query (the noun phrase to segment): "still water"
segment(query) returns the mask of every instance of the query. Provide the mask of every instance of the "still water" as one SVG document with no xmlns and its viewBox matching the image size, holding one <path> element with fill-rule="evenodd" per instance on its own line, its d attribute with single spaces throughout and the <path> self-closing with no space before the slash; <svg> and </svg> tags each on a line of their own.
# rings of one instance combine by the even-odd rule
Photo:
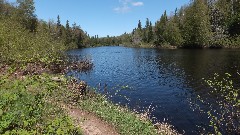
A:
<svg viewBox="0 0 240 135">
<path fill-rule="evenodd" d="M 96 88 L 100 92 L 104 93 L 106 89 L 110 96 L 111 94 L 110 100 L 121 105 L 126 105 L 132 109 L 142 110 L 143 109 L 147 110 L 150 105 L 151 117 L 157 121 L 166 121 L 175 127 L 180 133 L 193 134 L 197 133 L 204 128 L 208 129 L 209 121 L 207 115 L 198 111 L 191 107 L 190 102 L 199 94 L 204 96 L 204 93 L 209 89 L 203 79 L 204 78 L 209 79 L 213 77 L 214 73 L 223 74 L 227 72 L 233 75 L 233 80 L 238 80 L 240 79 L 237 73 L 240 68 L 240 50 L 208 50 L 210 49 L 202 50 L 167 50 L 147 49 L 137 48 L 115 47 L 111 46 L 109 47 L 102 47 L 79 49 L 68 51 L 68 54 L 83 59 L 88 59 L 92 61 L 94 65 L 93 69 L 86 73 L 81 73 L 73 71 L 67 74 L 86 81 L 91 86 Z"/>
</svg>

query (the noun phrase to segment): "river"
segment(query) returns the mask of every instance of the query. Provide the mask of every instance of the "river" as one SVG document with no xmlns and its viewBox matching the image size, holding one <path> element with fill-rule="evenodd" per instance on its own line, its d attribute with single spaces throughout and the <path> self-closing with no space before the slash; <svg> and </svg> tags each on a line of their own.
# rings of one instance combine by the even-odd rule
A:
<svg viewBox="0 0 240 135">
<path fill-rule="evenodd" d="M 92 61 L 94 65 L 93 69 L 90 72 L 83 73 L 72 71 L 67 74 L 86 81 L 91 86 L 95 88 L 100 92 L 103 93 L 107 91 L 110 94 L 109 99 L 116 103 L 127 106 L 138 111 L 150 109 L 151 113 L 151 117 L 157 121 L 166 121 L 172 125 L 181 133 L 192 134 L 199 133 L 204 128 L 208 131 L 209 120 L 206 113 L 201 113 L 189 104 L 199 94 L 205 95 L 203 94 L 209 89 L 203 79 L 211 79 L 216 72 L 221 75 L 227 72 L 233 75 L 232 77 L 236 82 L 240 79 L 236 72 L 240 69 L 240 51 L 223 49 L 215 50 L 206 49 L 198 50 L 186 50 L 182 49 L 166 50 L 135 48 L 109 46 L 107 47 L 100 47 L 71 50 L 66 53 L 82 59 L 88 59 Z"/>
</svg>

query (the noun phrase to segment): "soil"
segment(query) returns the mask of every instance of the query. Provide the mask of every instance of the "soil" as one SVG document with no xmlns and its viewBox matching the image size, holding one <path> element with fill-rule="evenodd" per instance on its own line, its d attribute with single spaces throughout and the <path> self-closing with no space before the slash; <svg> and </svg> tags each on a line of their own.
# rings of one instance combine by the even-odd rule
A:
<svg viewBox="0 0 240 135">
<path fill-rule="evenodd" d="M 119 135 L 114 127 L 106 122 L 105 122 L 94 115 L 90 113 L 85 111 L 78 108 L 72 107 L 72 106 L 70 107 L 66 105 L 63 105 L 63 108 L 67 111 L 69 115 L 74 121 L 75 126 L 80 126 L 80 127 L 82 130 L 84 135 Z"/>
</svg>

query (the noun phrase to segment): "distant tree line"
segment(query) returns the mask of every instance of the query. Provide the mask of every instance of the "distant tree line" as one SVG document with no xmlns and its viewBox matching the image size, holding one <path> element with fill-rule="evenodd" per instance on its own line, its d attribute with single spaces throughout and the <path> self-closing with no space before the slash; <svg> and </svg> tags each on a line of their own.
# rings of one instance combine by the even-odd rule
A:
<svg viewBox="0 0 240 135">
<path fill-rule="evenodd" d="M 240 48 L 240 0 L 191 0 L 189 4 L 175 10 L 175 12 L 168 16 L 167 15 L 166 10 L 162 15 L 153 27 L 151 22 L 147 17 L 146 22 L 143 28 L 140 19 L 137 27 L 130 33 L 124 33 L 119 37 L 123 44 L 130 44 L 133 46 L 147 46 L 162 47 L 197 48 L 203 48 L 207 47 L 212 48 Z"/>
<path fill-rule="evenodd" d="M 240 48 L 240 0 L 191 0 L 189 4 L 181 7 L 180 9 L 176 9 L 171 15 L 167 15 L 166 10 L 161 16 L 159 20 L 153 24 L 147 17 L 144 27 L 139 19 L 137 27 L 133 29 L 133 31 L 129 33 L 125 33 L 119 36 L 112 36 L 100 37 L 97 35 L 91 36 L 78 25 L 74 22 L 70 27 L 69 21 L 61 22 L 61 17 L 57 15 L 57 23 L 51 20 L 47 22 L 42 20 L 38 19 L 35 13 L 34 0 L 17 0 L 16 3 L 12 4 L 4 0 L 0 0 L 0 20 L 10 20 L 11 23 L 19 23 L 23 28 L 31 33 L 39 33 L 39 31 L 47 34 L 53 40 L 59 43 L 64 44 L 66 48 L 77 48 L 108 45 L 124 45 L 140 47 L 167 47 L 190 48 L 203 48 L 207 47 L 212 48 Z"/>
</svg>

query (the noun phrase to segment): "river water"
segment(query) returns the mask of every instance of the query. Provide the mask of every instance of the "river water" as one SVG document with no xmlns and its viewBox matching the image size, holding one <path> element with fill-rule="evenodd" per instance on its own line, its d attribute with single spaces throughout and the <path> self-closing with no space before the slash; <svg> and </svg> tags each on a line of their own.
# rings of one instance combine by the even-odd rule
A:
<svg viewBox="0 0 240 135">
<path fill-rule="evenodd" d="M 238 81 L 240 78 L 237 74 L 240 68 L 240 50 L 228 50 L 224 49 L 216 50 L 205 49 L 201 50 L 185 50 L 181 49 L 171 50 L 146 49 L 108 46 L 109 47 L 101 47 L 81 49 L 71 50 L 67 52 L 70 55 L 83 59 L 88 59 L 92 61 L 94 65 L 93 69 L 86 73 L 82 73 L 74 71 L 70 72 L 67 74 L 86 81 L 91 86 L 95 88 L 102 93 L 109 92 L 109 99 L 116 103 L 130 107 L 139 111 L 149 109 L 152 118 L 157 121 L 166 121 L 175 127 L 180 133 L 193 134 L 199 133 L 204 128 L 208 131 L 209 120 L 206 113 L 201 113 L 192 106 L 191 103 L 195 99 L 196 95 L 204 95 L 209 88 L 204 81 L 203 78 L 208 79 L 212 78 L 216 72 L 221 75 L 227 72 L 233 75 L 232 78 L 238 86 Z"/>
</svg>

